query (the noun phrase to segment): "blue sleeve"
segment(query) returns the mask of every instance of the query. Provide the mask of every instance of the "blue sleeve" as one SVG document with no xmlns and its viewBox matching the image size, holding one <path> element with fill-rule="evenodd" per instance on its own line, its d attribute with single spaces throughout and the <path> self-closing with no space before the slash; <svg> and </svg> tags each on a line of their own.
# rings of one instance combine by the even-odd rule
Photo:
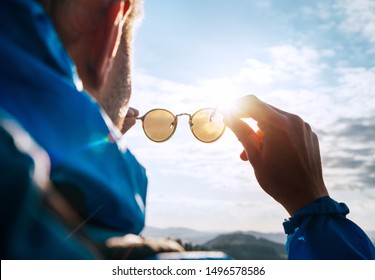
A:
<svg viewBox="0 0 375 280">
<path fill-rule="evenodd" d="M 283 225 L 286 234 L 288 234 L 287 245 L 288 259 L 298 259 L 333 260 L 346 259 L 350 260 L 361 259 L 375 259 L 375 249 L 373 244 L 361 228 L 345 217 L 349 212 L 348 207 L 343 203 L 339 203 L 327 196 L 319 199 L 307 206 L 297 211 L 290 219 L 285 221 Z"/>
<path fill-rule="evenodd" d="M 80 240 L 74 236 L 69 236 L 69 232 L 68 228 L 47 206 L 44 202 L 43 190 L 41 185 L 38 182 L 37 173 L 43 171 L 47 172 L 48 166 L 37 166 L 36 159 L 32 153 L 28 153 L 27 149 L 33 145 L 32 140 L 21 128 L 11 123 L 6 123 L 16 130 L 11 132 L 11 131 L 3 126 L 4 122 L 0 118 L 0 215 L 1 219 L 0 244 L 1 249 L 0 251 L 1 259 L 90 259 L 95 258 L 95 253 Z M 23 132 L 16 135 L 13 132 Z"/>
</svg>

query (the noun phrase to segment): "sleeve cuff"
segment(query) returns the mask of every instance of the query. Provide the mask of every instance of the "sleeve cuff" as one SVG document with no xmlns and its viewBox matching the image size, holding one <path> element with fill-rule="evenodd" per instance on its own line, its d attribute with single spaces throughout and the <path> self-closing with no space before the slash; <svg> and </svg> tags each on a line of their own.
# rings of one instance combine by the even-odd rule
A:
<svg viewBox="0 0 375 280">
<path fill-rule="evenodd" d="M 336 214 L 345 216 L 349 213 L 349 209 L 345 203 L 341 203 L 337 202 L 328 196 L 323 197 L 319 198 L 312 203 L 300 209 L 291 217 L 283 222 L 284 232 L 288 234 L 294 233 L 296 229 L 300 226 L 305 218 L 313 215 Z"/>
</svg>

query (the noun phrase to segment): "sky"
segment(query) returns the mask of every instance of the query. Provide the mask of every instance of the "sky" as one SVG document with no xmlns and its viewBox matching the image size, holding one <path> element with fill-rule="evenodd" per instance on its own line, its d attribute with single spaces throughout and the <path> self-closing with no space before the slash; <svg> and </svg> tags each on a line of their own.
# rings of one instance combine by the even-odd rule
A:
<svg viewBox="0 0 375 280">
<path fill-rule="evenodd" d="M 279 108 L 300 115 L 319 136 L 325 182 L 332 198 L 348 203 L 351 213 L 347 216 L 367 231 L 375 230 L 375 0 L 318 0 L 314 1 L 246 0 L 227 1 L 207 0 L 181 0 L 157 1 L 145 0 L 144 17 L 136 33 L 133 60 L 133 94 L 130 105 L 140 110 L 141 115 L 154 108 L 165 108 L 176 114 L 184 112 L 193 113 L 200 108 L 222 106 L 248 94 L 254 94 L 259 98 Z M 140 121 L 124 136 L 128 146 L 147 170 L 149 185 L 146 212 L 146 225 L 158 227 L 185 227 L 206 231 L 255 230 L 265 232 L 282 232 L 282 220 L 289 217 L 288 213 L 259 187 L 249 163 L 240 160 L 241 145 L 229 129 L 215 143 L 207 144 L 196 141 L 190 130 L 187 117 L 181 116 L 175 135 L 165 143 L 154 143 L 146 138 Z"/>
</svg>

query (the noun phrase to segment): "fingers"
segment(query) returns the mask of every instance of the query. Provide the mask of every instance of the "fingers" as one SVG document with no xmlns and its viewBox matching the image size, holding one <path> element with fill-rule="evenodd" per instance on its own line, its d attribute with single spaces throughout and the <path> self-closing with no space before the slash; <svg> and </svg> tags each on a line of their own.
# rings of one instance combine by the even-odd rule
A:
<svg viewBox="0 0 375 280">
<path fill-rule="evenodd" d="M 132 118 L 130 117 L 133 117 L 135 118 L 139 116 L 139 111 L 136 109 L 132 107 L 131 106 L 128 110 L 126 117 L 126 118 L 128 117 Z"/>
<path fill-rule="evenodd" d="M 126 133 L 131 127 L 135 125 L 137 117 L 139 116 L 139 112 L 137 109 L 130 107 L 125 117 L 122 128 L 122 133 Z"/>
<path fill-rule="evenodd" d="M 260 123 L 263 123 L 267 125 L 274 125 L 276 126 L 283 125 L 285 121 L 285 116 L 281 110 L 277 109 L 262 101 L 253 95 L 249 95 L 239 99 L 236 103 L 236 111 L 234 114 L 239 118 L 252 118 Z"/>
<path fill-rule="evenodd" d="M 246 123 L 236 117 L 228 115 L 225 118 L 226 125 L 233 131 L 238 139 L 242 144 L 245 150 L 240 156 L 242 160 L 248 160 L 254 165 L 259 160 L 260 154 L 260 144 L 258 136 Z"/>
</svg>

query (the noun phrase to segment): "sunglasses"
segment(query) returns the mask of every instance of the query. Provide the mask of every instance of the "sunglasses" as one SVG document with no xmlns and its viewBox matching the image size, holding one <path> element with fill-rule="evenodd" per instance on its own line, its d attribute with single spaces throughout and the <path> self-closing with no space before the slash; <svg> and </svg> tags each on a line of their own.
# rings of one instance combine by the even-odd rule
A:
<svg viewBox="0 0 375 280">
<path fill-rule="evenodd" d="M 144 132 L 149 139 L 155 142 L 162 142 L 166 141 L 172 137 L 176 129 L 178 121 L 178 117 L 183 116 L 188 116 L 190 128 L 194 136 L 199 140 L 205 143 L 210 143 L 219 139 L 224 133 L 226 126 L 223 121 L 224 115 L 215 108 L 205 108 L 199 110 L 192 115 L 187 113 L 182 113 L 175 115 L 169 111 L 164 109 L 155 109 L 151 110 L 141 117 L 136 118 L 142 120 L 142 125 Z"/>
</svg>

